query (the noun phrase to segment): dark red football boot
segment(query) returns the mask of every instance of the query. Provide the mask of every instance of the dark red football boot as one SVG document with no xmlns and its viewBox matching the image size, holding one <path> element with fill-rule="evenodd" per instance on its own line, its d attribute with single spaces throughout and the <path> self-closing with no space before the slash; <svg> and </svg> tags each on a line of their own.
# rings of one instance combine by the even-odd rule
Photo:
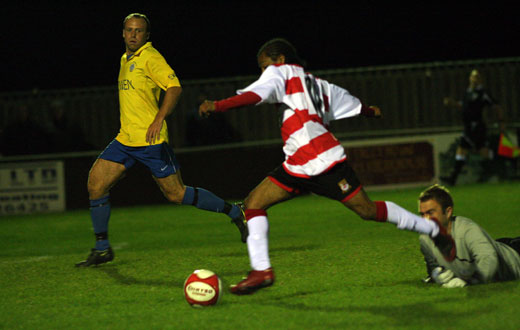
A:
<svg viewBox="0 0 520 330">
<path fill-rule="evenodd" d="M 237 284 L 230 287 L 230 291 L 234 294 L 241 295 L 249 294 L 253 293 L 259 289 L 270 286 L 274 283 L 275 277 L 272 267 L 262 271 L 257 271 L 253 270 L 249 272 L 247 278 L 246 278 Z"/>
</svg>

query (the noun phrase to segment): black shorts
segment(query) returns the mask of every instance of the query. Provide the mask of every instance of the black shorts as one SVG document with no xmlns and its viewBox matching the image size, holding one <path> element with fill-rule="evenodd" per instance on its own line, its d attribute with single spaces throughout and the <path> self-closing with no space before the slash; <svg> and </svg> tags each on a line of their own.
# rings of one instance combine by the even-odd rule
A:
<svg viewBox="0 0 520 330">
<path fill-rule="evenodd" d="M 343 202 L 347 201 L 358 193 L 362 187 L 354 171 L 346 160 L 339 163 L 326 172 L 317 176 L 306 178 L 296 177 L 288 174 L 281 165 L 268 174 L 268 178 L 274 183 L 283 189 L 293 194 L 298 194 L 310 192 L 336 200 Z"/>
<path fill-rule="evenodd" d="M 474 149 L 479 150 L 487 145 L 487 130 L 486 125 L 482 122 L 472 122 L 464 124 L 464 132 L 461 138 L 460 142 L 460 146 L 465 149 Z"/>
</svg>

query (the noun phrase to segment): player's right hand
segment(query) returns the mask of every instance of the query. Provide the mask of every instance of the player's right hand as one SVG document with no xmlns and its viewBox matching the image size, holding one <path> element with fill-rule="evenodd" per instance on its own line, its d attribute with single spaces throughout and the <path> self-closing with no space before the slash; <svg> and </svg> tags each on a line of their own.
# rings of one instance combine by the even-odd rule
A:
<svg viewBox="0 0 520 330">
<path fill-rule="evenodd" d="M 436 267 L 432 272 L 431 275 L 435 282 L 442 285 L 447 283 L 454 278 L 454 274 L 451 270 L 447 269 L 442 268 L 444 267 L 438 266 L 440 267 Z"/>
<path fill-rule="evenodd" d="M 214 101 L 206 100 L 199 106 L 199 116 L 203 117 L 207 117 L 209 116 L 211 112 L 215 111 L 215 103 Z"/>
</svg>

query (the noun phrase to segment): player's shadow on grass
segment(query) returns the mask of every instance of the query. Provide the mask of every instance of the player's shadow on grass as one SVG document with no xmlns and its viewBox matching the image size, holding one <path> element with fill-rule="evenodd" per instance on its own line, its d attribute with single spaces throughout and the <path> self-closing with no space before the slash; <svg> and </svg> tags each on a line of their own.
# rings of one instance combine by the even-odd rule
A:
<svg viewBox="0 0 520 330">
<path fill-rule="evenodd" d="M 511 281 L 470 286 L 465 288 L 451 289 L 438 288 L 438 290 L 445 290 L 448 294 L 454 290 L 465 293 L 465 295 L 454 297 L 447 297 L 409 304 L 382 305 L 366 306 L 339 305 L 331 303 L 330 305 L 312 305 L 312 300 L 308 299 L 314 295 L 321 295 L 327 290 L 315 291 L 300 291 L 285 295 L 271 296 L 266 296 L 264 300 L 253 302 L 259 304 L 292 310 L 325 313 L 369 313 L 377 317 L 385 317 L 389 326 L 397 327 L 424 326 L 430 320 L 449 320 L 447 325 L 454 328 L 463 325 L 464 320 L 476 315 L 496 314 L 499 308 L 486 304 L 482 305 L 478 304 L 479 299 L 487 299 L 492 296 L 510 291 L 518 285 L 520 281 Z M 362 328 L 372 326 L 370 322 L 354 324 L 350 322 L 343 324 L 332 322 L 330 327 L 353 327 Z M 428 284 L 418 281 L 402 281 L 391 285 L 402 284 L 427 289 L 436 284 Z M 443 307 L 449 304 L 459 304 L 465 308 L 448 311 Z M 297 302 L 299 298 L 305 299 L 307 303 Z M 468 298 L 475 303 L 468 304 Z M 322 325 L 326 328 L 327 324 Z"/>
<path fill-rule="evenodd" d="M 291 310 L 324 313 L 331 313 L 331 318 L 336 313 L 344 313 L 348 314 L 357 313 L 369 313 L 378 318 L 383 317 L 387 318 L 386 325 L 394 327 L 410 327 L 415 325 L 419 327 L 423 326 L 429 322 L 428 320 L 449 320 L 449 327 L 456 328 L 459 326 L 464 326 L 460 322 L 475 315 L 492 314 L 497 313 L 497 308 L 491 308 L 487 305 L 483 306 L 474 305 L 464 311 L 458 310 L 448 311 L 442 307 L 449 303 L 459 303 L 467 307 L 467 299 L 463 298 L 452 298 L 438 299 L 434 301 L 423 302 L 411 304 L 404 304 L 396 306 L 383 305 L 371 306 L 357 306 L 349 305 L 339 306 L 333 302 L 331 305 L 324 305 L 320 304 L 319 306 L 295 302 L 299 297 L 303 297 L 312 294 L 318 294 L 321 292 L 312 292 L 302 291 L 290 295 L 280 296 L 267 299 L 260 302 L 256 301 L 256 304 Z M 335 322 L 331 323 L 329 327 L 362 328 L 369 327 L 374 324 L 370 322 L 365 322 L 353 324 L 351 320 L 344 324 Z M 323 328 L 327 328 L 328 324 L 322 324 Z"/>
<path fill-rule="evenodd" d="M 125 275 L 121 274 L 116 266 L 111 265 L 107 265 L 104 267 L 99 267 L 99 270 L 105 273 L 110 277 L 121 284 L 126 285 L 136 285 L 157 286 L 172 287 L 179 288 L 183 288 L 184 281 L 177 281 L 179 282 L 174 281 L 156 280 L 158 279 L 148 280 L 138 279 L 132 276 Z"/>
<path fill-rule="evenodd" d="M 485 284 L 472 285 L 460 290 L 464 290 L 467 294 L 468 298 L 488 298 L 500 293 L 511 291 L 512 289 L 517 287 L 520 281 L 509 281 L 505 282 L 500 282 Z M 416 280 L 409 280 L 389 283 L 389 285 L 393 286 L 397 284 L 402 285 L 413 286 L 419 288 L 428 288 L 437 286 L 440 287 L 440 285 L 432 283 L 425 283 L 418 279 Z M 449 289 L 442 289 L 445 290 L 451 290 Z"/>
<path fill-rule="evenodd" d="M 474 299 L 482 298 L 486 298 L 491 297 L 499 293 L 512 292 L 519 285 L 520 281 L 517 280 L 515 281 L 497 282 L 488 284 L 474 285 L 467 288 L 467 294 L 468 298 L 476 298 Z"/>
<path fill-rule="evenodd" d="M 270 250 L 271 255 L 275 254 L 279 252 L 294 252 L 303 251 L 314 250 L 320 248 L 320 246 L 316 244 L 307 244 L 309 245 L 295 246 L 279 247 L 275 247 L 271 249 Z"/>
</svg>

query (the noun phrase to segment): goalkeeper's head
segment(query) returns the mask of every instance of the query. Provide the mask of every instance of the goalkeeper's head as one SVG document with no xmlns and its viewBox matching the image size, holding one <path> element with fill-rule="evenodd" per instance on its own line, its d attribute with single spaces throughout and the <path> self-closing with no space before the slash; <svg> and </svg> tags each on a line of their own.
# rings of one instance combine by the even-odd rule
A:
<svg viewBox="0 0 520 330">
<path fill-rule="evenodd" d="M 439 203 L 444 213 L 448 207 L 453 208 L 454 205 L 453 200 L 449 191 L 446 187 L 436 184 L 431 186 L 422 192 L 419 197 L 419 202 L 425 202 L 429 200 L 434 200 Z"/>
<path fill-rule="evenodd" d="M 437 184 L 429 187 L 419 195 L 419 211 L 422 216 L 428 218 L 433 217 L 437 218 L 445 227 L 447 225 L 453 215 L 453 210 L 454 204 L 450 192 L 444 187 Z"/>
</svg>

